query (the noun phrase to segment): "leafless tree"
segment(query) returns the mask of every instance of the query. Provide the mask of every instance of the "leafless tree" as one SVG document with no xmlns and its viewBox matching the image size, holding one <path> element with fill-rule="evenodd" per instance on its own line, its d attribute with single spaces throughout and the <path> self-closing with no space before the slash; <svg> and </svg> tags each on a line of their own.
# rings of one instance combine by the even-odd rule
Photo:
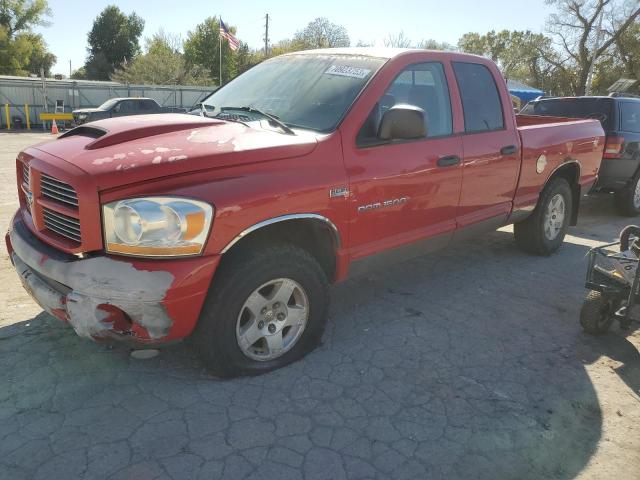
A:
<svg viewBox="0 0 640 480">
<path fill-rule="evenodd" d="M 418 48 L 430 50 L 452 51 L 456 51 L 456 47 L 446 42 L 440 42 L 434 39 L 427 39 L 422 41 L 418 44 Z"/>
<path fill-rule="evenodd" d="M 410 48 L 412 44 L 411 39 L 405 35 L 403 31 L 401 31 L 397 34 L 389 34 L 384 41 L 384 45 L 387 47 L 402 48 Z"/>
<path fill-rule="evenodd" d="M 640 16 L 640 1 L 634 0 L 547 0 L 548 4 L 556 5 L 558 11 L 550 16 L 548 23 L 548 29 L 557 41 L 563 54 L 559 59 L 546 58 L 558 68 L 564 70 L 569 74 L 575 72 L 574 87 L 576 95 L 585 95 L 590 68 L 593 62 L 597 61 Z M 601 15 L 602 19 L 601 41 L 597 42 L 599 25 Z"/>
</svg>

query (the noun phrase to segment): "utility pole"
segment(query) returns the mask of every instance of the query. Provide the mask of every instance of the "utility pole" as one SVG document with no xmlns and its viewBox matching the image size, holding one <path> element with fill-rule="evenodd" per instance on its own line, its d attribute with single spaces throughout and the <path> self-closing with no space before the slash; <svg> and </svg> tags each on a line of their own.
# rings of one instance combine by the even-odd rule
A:
<svg viewBox="0 0 640 480">
<path fill-rule="evenodd" d="M 585 95 L 590 96 L 592 93 L 592 84 L 596 61 L 597 59 L 595 54 L 600 47 L 602 39 L 603 29 L 602 31 L 603 11 L 600 15 L 597 28 L 597 32 L 596 39 L 594 47 L 594 55 L 591 62 L 588 73 L 585 91 Z"/>
<path fill-rule="evenodd" d="M 69 61 L 69 76 L 70 80 L 72 76 L 72 63 L 70 59 Z"/>
<path fill-rule="evenodd" d="M 264 47 L 264 51 L 265 57 L 268 57 L 269 53 L 269 15 L 268 12 L 265 16 L 265 32 L 264 43 L 265 41 Z"/>
<path fill-rule="evenodd" d="M 40 69 L 40 73 L 42 84 L 43 106 L 43 108 L 44 112 L 48 112 L 48 103 L 46 85 L 46 81 L 44 69 L 42 66 Z M 43 130 L 46 131 L 46 122 L 44 121 L 42 122 Z"/>
</svg>

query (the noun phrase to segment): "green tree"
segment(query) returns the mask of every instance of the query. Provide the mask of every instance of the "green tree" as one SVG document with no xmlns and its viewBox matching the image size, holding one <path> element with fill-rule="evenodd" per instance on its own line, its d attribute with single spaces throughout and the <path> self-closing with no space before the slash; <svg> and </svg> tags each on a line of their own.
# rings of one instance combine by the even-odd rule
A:
<svg viewBox="0 0 640 480">
<path fill-rule="evenodd" d="M 73 71 L 71 75 L 71 79 L 78 80 L 82 80 L 87 79 L 86 71 L 84 67 L 84 66 Z"/>
<path fill-rule="evenodd" d="M 631 26 L 621 35 L 616 39 L 615 46 L 615 51 L 623 68 L 622 75 L 629 78 L 634 78 L 640 81 L 640 23 L 636 22 Z"/>
<path fill-rule="evenodd" d="M 55 63 L 56 57 L 48 51 L 42 36 L 32 32 L 33 27 L 39 25 L 48 25 L 46 18 L 50 13 L 46 0 L 0 0 L 0 74 L 18 75 L 39 74 L 41 67 L 46 75 L 50 75 L 51 66 Z"/>
<path fill-rule="evenodd" d="M 458 47 L 461 51 L 491 58 L 501 69 L 506 78 L 520 81 L 548 92 L 552 92 L 556 94 L 569 93 L 572 87 L 570 81 L 573 77 L 567 69 L 560 70 L 558 66 L 560 64 L 557 53 L 550 38 L 542 34 L 536 34 L 529 31 L 515 31 L 503 30 L 498 32 L 491 31 L 483 35 L 476 33 L 468 33 L 462 36 L 458 43 Z"/>
<path fill-rule="evenodd" d="M 27 70 L 31 73 L 38 73 L 42 67 L 45 75 L 50 75 L 51 69 L 56 61 L 56 56 L 47 50 L 45 42 L 41 35 L 29 33 L 24 35 L 31 47 L 31 54 L 27 66 Z"/>
<path fill-rule="evenodd" d="M 46 25 L 50 24 L 44 19 L 52 14 L 46 0 L 0 0 L 0 25 L 4 27 L 9 37 L 13 37 L 20 33 L 30 31 L 33 26 Z"/>
<path fill-rule="evenodd" d="M 236 52 L 234 52 L 234 58 L 236 66 L 236 72 L 238 75 L 243 73 L 250 68 L 264 60 L 264 50 L 251 50 L 246 43 L 242 42 L 240 46 Z"/>
<path fill-rule="evenodd" d="M 139 40 L 144 27 L 144 20 L 134 13 L 127 16 L 117 7 L 112 5 L 105 8 L 95 19 L 91 30 L 88 35 L 88 56 L 85 66 L 86 73 L 89 79 L 102 80 L 108 80 L 115 70 L 123 64 L 131 61 L 140 51 Z"/>
<path fill-rule="evenodd" d="M 433 39 L 422 40 L 418 45 L 417 48 L 432 50 L 451 51 L 455 51 L 456 47 L 446 42 L 439 42 Z"/>
<path fill-rule="evenodd" d="M 294 45 L 300 46 L 305 49 L 344 47 L 348 47 L 350 44 L 349 36 L 345 27 L 331 22 L 326 17 L 319 17 L 312 21 L 302 30 L 297 32 L 294 36 L 293 41 Z"/>
<path fill-rule="evenodd" d="M 161 30 L 152 37 L 146 40 L 146 46 L 145 53 L 137 56 L 129 63 L 119 69 L 111 76 L 112 80 L 124 83 L 169 85 L 209 85 L 213 83 L 206 70 L 198 65 L 187 67 L 185 59 L 182 53 L 182 42 L 179 37 L 168 34 Z"/>
<path fill-rule="evenodd" d="M 292 52 L 303 50 L 310 48 L 298 40 L 292 39 L 285 39 L 278 42 L 271 47 L 270 52 L 270 56 L 276 56 Z"/>
<path fill-rule="evenodd" d="M 186 41 L 184 43 L 184 52 L 186 64 L 189 68 L 196 66 L 201 66 L 206 69 L 210 77 L 222 84 L 236 76 L 237 72 L 236 61 L 227 41 L 223 39 L 222 46 L 222 80 L 220 77 L 220 63 L 219 20 L 213 17 L 209 17 L 196 26 L 195 30 L 188 32 Z M 235 34 L 235 27 L 229 27 L 231 32 Z"/>
</svg>

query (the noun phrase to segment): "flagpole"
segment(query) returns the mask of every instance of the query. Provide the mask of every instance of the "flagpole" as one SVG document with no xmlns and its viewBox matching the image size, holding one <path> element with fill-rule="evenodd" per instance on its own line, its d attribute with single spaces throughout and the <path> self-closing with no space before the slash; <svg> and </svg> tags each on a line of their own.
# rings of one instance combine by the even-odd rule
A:
<svg viewBox="0 0 640 480">
<path fill-rule="evenodd" d="M 222 36 L 220 31 L 221 23 L 221 18 L 220 16 L 219 23 L 219 54 L 219 87 L 223 86 L 222 85 Z"/>
</svg>

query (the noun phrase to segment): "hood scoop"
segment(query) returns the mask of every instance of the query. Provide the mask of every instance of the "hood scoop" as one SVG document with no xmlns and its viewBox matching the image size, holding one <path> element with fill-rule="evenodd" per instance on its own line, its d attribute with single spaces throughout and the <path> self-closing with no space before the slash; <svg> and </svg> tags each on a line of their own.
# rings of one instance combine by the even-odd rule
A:
<svg viewBox="0 0 640 480">
<path fill-rule="evenodd" d="M 186 117 L 185 121 L 151 125 L 145 124 L 137 126 L 131 126 L 127 129 L 114 132 L 107 130 L 105 134 L 94 141 L 88 144 L 85 148 L 89 150 L 93 150 L 105 147 L 132 141 L 143 138 L 196 128 L 203 127 L 203 121 L 192 121 Z M 206 122 L 213 124 L 223 122 L 217 121 Z M 193 117 L 200 120 L 202 117 Z"/>
<path fill-rule="evenodd" d="M 83 147 L 88 150 L 95 150 L 140 139 L 176 132 L 224 123 L 220 120 L 185 114 L 157 114 L 153 115 L 142 115 L 112 118 L 98 121 L 75 128 L 59 137 L 64 138 L 75 136 L 83 136 L 95 139 Z"/>
<path fill-rule="evenodd" d="M 58 139 L 67 138 L 73 136 L 82 136 L 96 139 L 101 137 L 107 133 L 105 130 L 99 128 L 87 126 L 79 126 L 68 131 L 59 136 L 58 135 Z"/>
</svg>

